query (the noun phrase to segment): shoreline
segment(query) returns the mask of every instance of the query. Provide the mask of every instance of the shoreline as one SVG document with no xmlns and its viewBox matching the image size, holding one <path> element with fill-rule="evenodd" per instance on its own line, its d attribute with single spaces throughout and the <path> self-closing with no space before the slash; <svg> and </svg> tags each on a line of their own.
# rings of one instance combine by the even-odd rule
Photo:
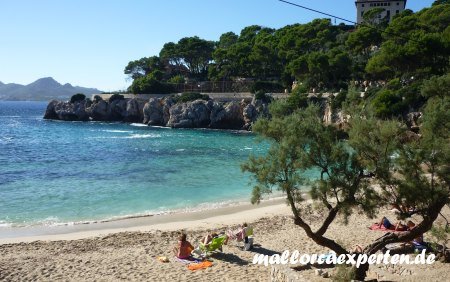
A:
<svg viewBox="0 0 450 282">
<path fill-rule="evenodd" d="M 232 225 L 236 225 L 246 221 L 250 222 L 266 216 L 283 215 L 289 214 L 290 211 L 285 203 L 284 198 L 276 198 L 263 201 L 258 205 L 253 205 L 249 203 L 242 203 L 234 205 L 198 211 L 184 212 L 177 212 L 166 214 L 133 217 L 103 222 L 84 224 L 53 226 L 39 226 L 8 228 L 4 230 L 0 230 L 0 245 L 7 244 L 28 243 L 36 241 L 47 241 L 76 240 L 109 235 L 124 232 L 146 232 L 158 230 L 163 231 L 167 231 L 205 229 L 212 229 Z"/>
</svg>

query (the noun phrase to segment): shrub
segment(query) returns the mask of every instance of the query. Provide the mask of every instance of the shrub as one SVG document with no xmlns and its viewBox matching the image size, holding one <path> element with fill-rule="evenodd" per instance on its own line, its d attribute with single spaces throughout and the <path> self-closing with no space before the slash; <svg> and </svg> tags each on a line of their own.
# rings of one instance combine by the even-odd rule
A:
<svg viewBox="0 0 450 282">
<path fill-rule="evenodd" d="M 204 94 L 201 94 L 197 92 L 185 92 L 180 95 L 175 97 L 175 101 L 178 103 L 185 103 L 191 101 L 197 100 L 199 99 L 204 100 L 208 100 L 210 99 L 208 95 Z"/>
<path fill-rule="evenodd" d="M 331 107 L 333 111 L 337 110 L 338 109 L 342 109 L 343 102 L 346 100 L 347 96 L 347 91 L 342 91 L 344 92 L 339 92 L 338 95 L 333 98 L 332 97 L 331 103 Z"/>
<path fill-rule="evenodd" d="M 278 82 L 262 81 L 257 81 L 252 85 L 251 90 L 252 93 L 257 93 L 258 91 L 262 91 L 266 93 L 280 93 L 284 91 L 284 87 L 279 83 Z"/>
<path fill-rule="evenodd" d="M 101 96 L 97 95 L 96 95 L 93 97 L 94 101 L 94 102 L 98 103 L 98 102 L 103 100 Z"/>
<path fill-rule="evenodd" d="M 113 94 L 109 99 L 109 101 L 110 103 L 117 100 L 124 100 L 124 96 L 119 94 Z"/>
<path fill-rule="evenodd" d="M 405 110 L 405 106 L 402 100 L 402 97 L 396 93 L 390 90 L 380 90 L 376 95 L 372 102 L 373 109 L 377 117 L 383 118 L 387 118 L 394 117 L 401 115 Z"/>
<path fill-rule="evenodd" d="M 273 97 L 269 95 L 263 91 L 257 91 L 255 95 L 255 99 L 263 101 L 265 103 L 271 103 L 273 101 Z"/>
<path fill-rule="evenodd" d="M 75 94 L 71 97 L 70 102 L 71 103 L 73 103 L 85 100 L 86 98 L 86 96 L 85 95 L 81 93 L 76 93 L 78 94 Z"/>
<path fill-rule="evenodd" d="M 135 94 L 167 94 L 175 92 L 173 88 L 170 84 L 164 83 L 158 80 L 152 75 L 148 75 L 148 76 L 137 78 L 133 81 L 132 85 L 129 87 L 129 91 Z"/>
<path fill-rule="evenodd" d="M 177 84 L 181 84 L 185 83 L 185 79 L 184 76 L 180 75 L 175 75 L 177 76 L 172 77 L 167 81 L 170 83 Z"/>
</svg>

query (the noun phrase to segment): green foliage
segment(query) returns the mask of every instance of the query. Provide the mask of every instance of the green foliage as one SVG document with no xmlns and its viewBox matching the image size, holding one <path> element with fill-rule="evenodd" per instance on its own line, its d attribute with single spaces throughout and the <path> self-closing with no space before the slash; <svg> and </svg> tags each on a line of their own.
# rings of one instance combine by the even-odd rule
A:
<svg viewBox="0 0 450 282">
<path fill-rule="evenodd" d="M 376 95 L 371 104 L 376 115 L 381 118 L 388 118 L 401 116 L 405 110 L 405 106 L 403 102 L 402 97 L 393 91 L 389 90 L 380 90 Z"/>
<path fill-rule="evenodd" d="M 200 99 L 203 100 L 208 100 L 210 99 L 208 95 L 195 92 L 186 92 L 184 93 L 183 93 L 179 96 L 175 96 L 175 101 L 178 103 L 184 103 Z"/>
<path fill-rule="evenodd" d="M 251 91 L 252 93 L 256 93 L 261 91 L 267 93 L 281 93 L 284 91 L 284 87 L 280 84 L 276 82 L 266 81 L 256 81 L 251 87 Z"/>
<path fill-rule="evenodd" d="M 165 43 L 158 56 L 146 57 L 128 63 L 124 72 L 134 80 L 129 90 L 135 93 L 170 93 L 174 91 L 169 84 L 185 83 L 184 78 L 193 81 L 209 80 L 219 82 L 234 81 L 238 78 L 250 78 L 257 81 L 251 91 L 278 92 L 290 89 L 293 81 L 301 81 L 308 92 L 313 90 L 317 93 L 330 92 L 341 92 L 351 88 L 348 81 L 390 81 L 384 89 L 370 89 L 363 99 L 353 99 L 353 90 L 348 90 L 348 95 L 337 97 L 332 108 L 349 106 L 362 108 L 373 105 L 371 100 L 376 99 L 375 105 L 380 116 L 387 117 L 396 116 L 406 109 L 419 110 L 430 96 L 426 94 L 419 96 L 421 82 L 433 76 L 444 76 L 448 74 L 450 46 L 450 5 L 445 1 L 436 1 L 432 6 L 415 13 L 409 9 L 395 16 L 389 25 L 384 21 L 379 21 L 380 9 L 373 9 L 364 15 L 366 25 L 357 26 L 333 25 L 329 19 L 317 19 L 305 24 L 295 24 L 276 29 L 255 25 L 246 27 L 238 34 L 227 32 L 221 35 L 219 41 L 215 42 L 202 39 L 196 36 L 182 38 L 177 42 Z M 275 113 L 291 112 L 298 108 L 295 104 L 303 104 L 304 98 L 294 94 L 290 101 L 272 106 Z M 447 83 L 444 78 L 429 83 L 424 89 L 435 83 Z M 396 94 L 382 92 L 381 97 L 377 94 L 380 90 L 389 90 Z M 401 104 L 398 100 L 399 97 L 403 99 Z M 391 104 L 396 108 L 389 108 Z M 297 103 L 296 99 L 303 100 Z"/>
<path fill-rule="evenodd" d="M 183 66 L 187 68 L 191 77 L 200 80 L 205 80 L 207 76 L 207 69 L 209 64 L 212 59 L 212 54 L 214 50 L 214 42 L 201 39 L 196 36 L 192 37 L 186 37 L 179 40 L 178 43 L 166 43 L 160 52 L 160 58 L 179 68 Z"/>
<path fill-rule="evenodd" d="M 342 109 L 344 103 L 347 97 L 347 91 L 342 91 L 344 92 L 339 92 L 333 99 L 332 97 L 331 103 L 331 107 L 333 111 L 335 111 L 339 109 Z"/>
<path fill-rule="evenodd" d="M 161 71 L 163 70 L 163 65 L 159 57 L 155 56 L 151 56 L 153 57 L 145 57 L 138 60 L 132 61 L 128 63 L 124 70 L 124 73 L 128 75 L 133 79 L 134 79 L 145 76 L 156 70 Z"/>
<path fill-rule="evenodd" d="M 332 277 L 332 281 L 337 282 L 346 282 L 351 281 L 356 279 L 356 277 L 355 268 L 353 267 L 348 266 L 344 264 L 341 264 L 337 265 L 335 274 Z"/>
<path fill-rule="evenodd" d="M 268 95 L 265 91 L 261 91 L 261 90 L 257 92 L 256 91 L 255 98 L 255 99 L 260 100 L 265 103 L 271 103 L 273 100 L 272 96 Z"/>
<path fill-rule="evenodd" d="M 306 93 L 305 88 L 301 86 L 297 86 L 288 97 L 287 99 L 283 100 L 279 100 L 270 104 L 269 109 L 272 116 L 276 117 L 280 117 L 287 116 L 293 113 L 299 109 L 303 109 L 307 107 L 309 102 L 308 98 L 308 94 Z"/>
<path fill-rule="evenodd" d="M 450 96 L 450 73 L 448 73 L 442 76 L 435 76 L 431 78 L 428 80 L 424 81 L 424 83 L 421 90 L 421 94 L 426 98 L 438 97 L 442 98 Z"/>
<path fill-rule="evenodd" d="M 85 100 L 86 98 L 86 96 L 85 95 L 81 93 L 76 93 L 78 94 L 75 94 L 71 97 L 70 102 L 71 103 L 79 102 Z"/>
<path fill-rule="evenodd" d="M 366 70 L 369 74 L 378 78 L 384 79 L 418 77 L 426 77 L 432 75 L 441 75 L 447 72 L 449 67 L 449 62 L 448 58 L 449 46 L 448 26 L 450 25 L 450 5 L 438 5 L 425 9 L 415 14 L 411 12 L 406 11 L 394 18 L 392 22 L 387 28 L 384 34 L 385 40 L 382 44 L 380 51 L 371 57 L 367 65 Z"/>
<path fill-rule="evenodd" d="M 182 84 L 185 83 L 185 79 L 184 76 L 180 75 L 178 75 L 171 77 L 168 81 L 168 83 L 178 84 Z"/>
<path fill-rule="evenodd" d="M 175 91 L 174 90 L 170 84 L 164 83 L 158 80 L 151 74 L 146 76 L 137 78 L 133 81 L 132 85 L 129 88 L 130 91 L 135 94 L 165 94 L 172 93 Z"/>
</svg>

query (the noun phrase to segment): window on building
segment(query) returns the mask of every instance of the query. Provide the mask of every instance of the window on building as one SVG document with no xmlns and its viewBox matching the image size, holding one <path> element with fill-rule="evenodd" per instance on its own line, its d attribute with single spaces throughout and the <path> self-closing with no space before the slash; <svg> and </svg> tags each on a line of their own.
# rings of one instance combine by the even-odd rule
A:
<svg viewBox="0 0 450 282">
<path fill-rule="evenodd" d="M 399 2 L 397 2 L 397 6 L 399 6 Z"/>
<path fill-rule="evenodd" d="M 399 10 L 396 10 L 396 14 L 399 14 Z"/>
<path fill-rule="evenodd" d="M 363 5 L 362 3 L 362 7 L 365 7 L 364 3 Z"/>
<path fill-rule="evenodd" d="M 361 18 L 363 16 L 364 12 L 365 11 L 361 11 Z"/>
</svg>

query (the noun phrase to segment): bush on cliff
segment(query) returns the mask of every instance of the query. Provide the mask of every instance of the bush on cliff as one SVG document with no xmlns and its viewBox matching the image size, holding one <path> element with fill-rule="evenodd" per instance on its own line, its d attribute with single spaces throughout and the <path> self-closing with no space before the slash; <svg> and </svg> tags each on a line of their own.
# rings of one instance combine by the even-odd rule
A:
<svg viewBox="0 0 450 282">
<path fill-rule="evenodd" d="M 265 103 L 271 103 L 273 101 L 273 97 L 263 91 L 259 90 L 261 91 L 256 92 L 255 97 L 255 99 L 260 100 Z"/>
<path fill-rule="evenodd" d="M 197 100 L 199 99 L 208 101 L 210 98 L 209 96 L 205 94 L 201 94 L 197 92 L 184 92 L 186 93 L 182 93 L 180 96 L 176 96 L 175 99 L 176 103 L 184 103 Z"/>
<path fill-rule="evenodd" d="M 129 88 L 129 92 L 130 91 L 135 94 L 166 94 L 173 93 L 175 92 L 173 86 L 169 84 L 161 82 L 161 81 L 157 79 L 154 75 L 151 74 L 144 77 L 141 77 L 134 80 L 132 84 Z"/>
<path fill-rule="evenodd" d="M 109 101 L 110 103 L 117 100 L 124 100 L 124 96 L 119 94 L 113 94 L 109 99 Z"/>
<path fill-rule="evenodd" d="M 257 81 L 252 85 L 251 90 L 252 93 L 257 93 L 258 91 L 262 91 L 266 93 L 280 93 L 284 91 L 284 87 L 279 83 L 278 82 L 262 81 Z"/>
<path fill-rule="evenodd" d="M 78 94 L 75 94 L 71 97 L 70 102 L 71 103 L 79 102 L 85 100 L 86 98 L 86 96 L 85 95 L 81 93 L 76 93 Z"/>
</svg>

